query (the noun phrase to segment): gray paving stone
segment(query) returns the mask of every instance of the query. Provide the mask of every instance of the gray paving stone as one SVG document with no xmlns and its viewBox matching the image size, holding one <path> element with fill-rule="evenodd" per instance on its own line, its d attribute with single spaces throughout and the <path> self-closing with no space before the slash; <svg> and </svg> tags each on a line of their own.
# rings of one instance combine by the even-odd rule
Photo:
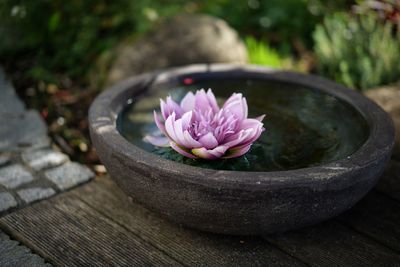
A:
<svg viewBox="0 0 400 267">
<path fill-rule="evenodd" d="M 71 188 L 79 184 L 87 181 L 94 177 L 94 173 L 87 167 L 74 162 L 68 162 L 63 165 L 47 171 L 45 173 L 46 178 L 56 184 L 59 189 L 64 190 Z"/>
<path fill-rule="evenodd" d="M 18 164 L 14 164 L 14 165 L 7 166 L 2 168 L 0 168 L 0 184 L 1 184 L 7 188 L 12 189 L 29 182 L 33 180 L 34 179 L 31 173 L 26 170 L 22 165 Z"/>
<path fill-rule="evenodd" d="M 5 267 L 20 267 L 24 266 L 28 267 L 49 267 L 52 265 L 45 263 L 44 259 L 37 255 L 32 253 L 29 248 L 18 243 L 18 241 L 12 240 L 4 233 L 0 230 L 0 266 Z"/>
<path fill-rule="evenodd" d="M 1 194 L 0 192 L 0 212 L 6 211 L 7 210 L 13 207 L 16 207 L 17 205 L 17 203 L 15 199 L 10 193 L 6 192 L 2 192 Z M 1 263 L 0 266 L 2 266 Z"/>
<path fill-rule="evenodd" d="M 50 145 L 50 140 L 47 135 L 47 128 L 43 120 L 38 112 L 34 110 L 30 110 L 18 116 L 0 116 L 0 152 L 5 151 L 12 151 L 36 147 L 42 147 Z"/>
<path fill-rule="evenodd" d="M 52 149 L 41 149 L 39 150 L 29 150 L 25 152 L 22 154 L 22 158 L 27 165 L 36 170 L 41 170 L 45 168 L 55 167 L 60 165 L 64 163 L 69 160 L 68 156 L 60 152 L 56 151 Z"/>
<path fill-rule="evenodd" d="M 50 188 L 35 187 L 35 188 L 22 189 L 17 192 L 20 197 L 27 203 L 31 203 L 31 202 L 47 198 L 55 194 L 56 193 L 54 189 Z"/>
<path fill-rule="evenodd" d="M 6 78 L 2 68 L 0 68 L 0 116 L 2 115 L 19 114 L 23 112 L 24 112 L 25 108 L 22 102 L 18 97 L 15 92 L 11 84 Z"/>
<path fill-rule="evenodd" d="M 0 155 L 0 167 L 6 164 L 10 161 L 10 157 L 5 155 Z"/>
</svg>

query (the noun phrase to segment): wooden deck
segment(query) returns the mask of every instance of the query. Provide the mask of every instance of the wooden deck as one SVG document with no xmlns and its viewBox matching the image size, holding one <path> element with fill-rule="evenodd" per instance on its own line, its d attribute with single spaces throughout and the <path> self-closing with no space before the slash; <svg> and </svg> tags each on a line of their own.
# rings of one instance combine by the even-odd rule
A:
<svg viewBox="0 0 400 267">
<path fill-rule="evenodd" d="M 99 178 L 81 187 L 9 214 L 0 218 L 0 228 L 13 238 L 22 242 L 55 266 L 400 266 L 400 162 L 392 161 L 390 166 L 376 187 L 358 204 L 351 210 L 336 218 L 318 225 L 287 233 L 260 237 L 238 237 L 208 234 L 184 228 L 164 220 L 141 206 L 130 201 L 108 177 Z"/>
</svg>

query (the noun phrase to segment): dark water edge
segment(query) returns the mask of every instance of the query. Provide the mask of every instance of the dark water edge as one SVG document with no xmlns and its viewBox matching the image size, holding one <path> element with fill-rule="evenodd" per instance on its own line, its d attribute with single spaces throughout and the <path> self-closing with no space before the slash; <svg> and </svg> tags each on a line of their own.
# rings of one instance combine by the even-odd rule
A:
<svg viewBox="0 0 400 267">
<path fill-rule="evenodd" d="M 369 133 L 367 123 L 359 112 L 349 104 L 332 96 L 313 89 L 287 83 L 258 80 L 234 79 L 229 80 L 203 81 L 187 86 L 182 85 L 154 87 L 149 89 L 147 93 L 138 98 L 133 98 L 130 105 L 125 108 L 119 117 L 117 126 L 121 134 L 129 141 L 144 150 L 158 155 L 166 159 L 176 161 L 188 165 L 219 170 L 250 171 L 272 171 L 289 170 L 321 165 L 350 156 L 366 141 Z M 159 111 L 159 98 L 165 98 L 169 93 L 177 102 L 189 91 L 195 91 L 202 88 L 211 88 L 221 105 L 233 92 L 242 92 L 247 100 L 249 108 L 249 117 L 254 117 L 265 113 L 264 126 L 266 130 L 246 155 L 233 159 L 222 159 L 211 161 L 187 158 L 168 148 L 157 148 L 141 139 L 147 134 L 153 134 L 158 132 L 157 128 L 154 123 L 152 114 L 153 110 Z"/>
</svg>

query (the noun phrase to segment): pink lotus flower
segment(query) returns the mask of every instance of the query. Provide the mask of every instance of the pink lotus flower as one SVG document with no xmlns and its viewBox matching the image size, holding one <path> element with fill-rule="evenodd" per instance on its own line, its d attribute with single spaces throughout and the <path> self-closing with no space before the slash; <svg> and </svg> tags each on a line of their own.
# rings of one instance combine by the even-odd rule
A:
<svg viewBox="0 0 400 267">
<path fill-rule="evenodd" d="M 248 108 L 246 100 L 241 93 L 233 93 L 231 97 L 225 102 L 222 108 L 219 108 L 215 97 L 210 88 L 206 93 L 202 88 L 195 93 L 188 92 L 179 105 L 169 96 L 164 101 L 160 99 L 161 112 L 164 122 L 154 110 L 154 119 L 156 124 L 159 129 L 165 136 L 164 137 L 146 136 L 144 140 L 156 146 L 172 147 L 176 151 L 184 156 L 191 158 L 216 159 L 221 158 L 231 158 L 238 157 L 248 152 L 253 142 L 258 139 L 264 130 L 262 121 L 265 115 L 254 118 L 247 118 L 248 114 Z"/>
</svg>

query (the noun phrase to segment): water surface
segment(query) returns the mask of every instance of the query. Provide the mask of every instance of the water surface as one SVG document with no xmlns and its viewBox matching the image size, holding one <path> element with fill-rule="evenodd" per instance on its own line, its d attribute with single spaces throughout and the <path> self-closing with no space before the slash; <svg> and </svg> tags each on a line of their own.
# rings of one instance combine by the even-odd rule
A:
<svg viewBox="0 0 400 267">
<path fill-rule="evenodd" d="M 120 132 L 127 140 L 146 151 L 156 154 L 167 159 L 198 167 L 225 170 L 248 171 L 269 171 L 288 170 L 320 165 L 348 157 L 361 147 L 368 136 L 368 127 L 366 122 L 359 112 L 347 103 L 327 94 L 294 84 L 261 80 L 232 79 L 226 80 L 204 80 L 188 85 L 175 85 L 152 87 L 144 94 L 137 98 L 133 98 L 130 105 L 120 114 L 117 125 Z M 157 148 L 150 144 L 143 142 L 142 138 L 147 134 L 157 132 L 157 128 L 154 123 L 152 114 L 153 110 L 159 111 L 159 98 L 165 98 L 169 93 L 177 102 L 189 91 L 195 91 L 202 88 L 211 88 L 221 104 L 234 92 L 241 92 L 246 97 L 249 108 L 249 117 L 254 117 L 262 114 L 266 114 L 264 121 L 265 131 L 247 154 L 239 158 L 212 161 L 188 159 L 180 155 L 171 149 Z"/>
</svg>

